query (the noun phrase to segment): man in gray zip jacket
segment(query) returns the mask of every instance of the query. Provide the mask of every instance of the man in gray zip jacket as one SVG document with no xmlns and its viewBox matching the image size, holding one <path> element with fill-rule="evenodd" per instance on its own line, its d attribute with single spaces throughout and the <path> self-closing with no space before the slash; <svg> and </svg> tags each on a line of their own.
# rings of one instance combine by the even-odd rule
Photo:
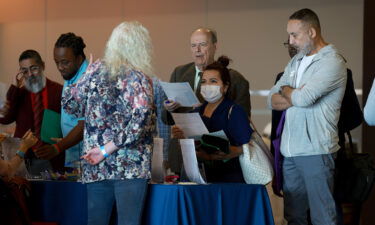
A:
<svg viewBox="0 0 375 225">
<path fill-rule="evenodd" d="M 284 213 L 289 225 L 299 224 L 303 225 L 308 224 L 307 215 L 309 208 L 311 220 L 314 225 L 337 225 L 337 216 L 335 202 L 333 198 L 334 168 L 334 161 L 335 153 L 339 150 L 337 125 L 340 113 L 340 108 L 346 85 L 346 67 L 343 59 L 333 45 L 327 44 L 322 38 L 319 20 L 316 14 L 310 9 L 301 9 L 290 16 L 287 26 L 290 45 L 298 49 L 298 53 L 287 65 L 283 76 L 271 90 L 268 99 L 268 106 L 275 110 L 286 110 L 286 117 L 281 144 L 281 152 L 284 157 L 283 166 L 283 177 Z"/>
</svg>

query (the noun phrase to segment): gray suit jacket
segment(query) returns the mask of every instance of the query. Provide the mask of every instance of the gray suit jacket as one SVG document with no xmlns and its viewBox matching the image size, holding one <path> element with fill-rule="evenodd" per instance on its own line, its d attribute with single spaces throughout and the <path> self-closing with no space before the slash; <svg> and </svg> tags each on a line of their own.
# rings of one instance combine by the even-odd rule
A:
<svg viewBox="0 0 375 225">
<path fill-rule="evenodd" d="M 240 73 L 233 69 L 229 69 L 230 74 L 231 78 L 231 85 L 228 92 L 228 97 L 232 100 L 237 104 L 243 107 L 243 108 L 250 116 L 251 109 L 249 89 L 249 83 Z M 193 90 L 194 86 L 194 81 L 196 72 L 194 63 L 190 63 L 176 67 L 171 75 L 170 82 L 188 82 Z M 197 97 L 202 103 L 204 100 L 200 93 L 200 83 L 198 86 L 196 93 Z"/>
</svg>

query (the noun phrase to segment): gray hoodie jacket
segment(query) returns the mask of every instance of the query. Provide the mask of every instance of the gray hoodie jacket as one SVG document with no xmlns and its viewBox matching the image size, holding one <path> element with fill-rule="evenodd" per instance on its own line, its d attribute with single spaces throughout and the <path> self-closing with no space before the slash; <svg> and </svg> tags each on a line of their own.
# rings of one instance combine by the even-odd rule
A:
<svg viewBox="0 0 375 225">
<path fill-rule="evenodd" d="M 269 108 L 272 108 L 271 103 L 271 96 L 280 91 L 280 87 L 287 85 L 296 88 L 291 95 L 292 104 L 293 106 L 287 109 L 285 122 L 281 144 L 281 153 L 286 157 L 304 156 L 334 153 L 339 149 L 338 140 L 338 132 L 337 125 L 340 113 L 341 104 L 345 90 L 346 82 L 346 66 L 343 58 L 333 45 L 328 45 L 320 49 L 310 64 L 303 73 L 298 87 L 296 87 L 296 82 L 298 67 L 304 55 L 298 54 L 289 62 L 284 71 L 284 75 L 270 91 L 267 101 Z"/>
</svg>

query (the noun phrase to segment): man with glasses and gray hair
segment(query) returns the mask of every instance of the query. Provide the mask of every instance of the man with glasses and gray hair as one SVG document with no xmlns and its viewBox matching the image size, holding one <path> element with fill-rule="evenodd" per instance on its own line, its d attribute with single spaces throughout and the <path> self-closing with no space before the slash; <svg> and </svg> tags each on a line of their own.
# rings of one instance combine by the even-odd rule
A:
<svg viewBox="0 0 375 225">
<path fill-rule="evenodd" d="M 204 100 L 200 93 L 200 83 L 201 75 L 206 66 L 214 62 L 215 58 L 214 58 L 217 48 L 217 34 L 215 30 L 207 28 L 200 28 L 192 32 L 190 39 L 190 46 L 193 62 L 176 67 L 172 73 L 170 78 L 170 82 L 188 82 L 201 102 Z M 243 107 L 249 116 L 251 108 L 250 104 L 249 83 L 237 70 L 230 69 L 231 85 L 228 92 L 228 97 L 236 103 Z M 165 106 L 168 111 L 173 111 L 179 107 L 179 104 L 169 99 Z"/>
<path fill-rule="evenodd" d="M 41 126 L 44 110 L 48 109 L 59 113 L 61 108 L 61 99 L 62 87 L 61 85 L 46 78 L 44 74 L 45 65 L 39 53 L 34 50 L 27 50 L 22 52 L 19 58 L 19 69 L 14 82 L 10 87 L 7 93 L 7 100 L 5 104 L 0 110 L 1 117 L 0 124 L 8 124 L 16 122 L 16 127 L 14 137 L 21 138 L 30 128 L 39 140 L 33 149 L 46 144 L 41 141 Z M 34 155 L 33 151 L 29 151 L 26 155 L 26 164 L 31 175 L 38 175 L 47 169 L 62 170 L 64 163 L 64 153 L 49 161 L 40 159 Z"/>
</svg>

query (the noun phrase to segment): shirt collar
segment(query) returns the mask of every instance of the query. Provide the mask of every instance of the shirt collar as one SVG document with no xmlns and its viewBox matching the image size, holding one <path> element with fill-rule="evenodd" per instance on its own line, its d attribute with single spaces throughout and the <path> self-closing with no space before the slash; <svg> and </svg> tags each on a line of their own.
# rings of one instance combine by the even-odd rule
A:
<svg viewBox="0 0 375 225">
<path fill-rule="evenodd" d="M 196 74 L 198 74 L 199 72 L 203 72 L 196 66 L 195 65 Z"/>
<path fill-rule="evenodd" d="M 86 60 L 84 60 L 76 74 L 69 80 L 66 80 L 66 84 L 69 85 L 76 83 L 77 81 L 80 77 L 86 70 L 88 65 L 88 61 Z"/>
</svg>

